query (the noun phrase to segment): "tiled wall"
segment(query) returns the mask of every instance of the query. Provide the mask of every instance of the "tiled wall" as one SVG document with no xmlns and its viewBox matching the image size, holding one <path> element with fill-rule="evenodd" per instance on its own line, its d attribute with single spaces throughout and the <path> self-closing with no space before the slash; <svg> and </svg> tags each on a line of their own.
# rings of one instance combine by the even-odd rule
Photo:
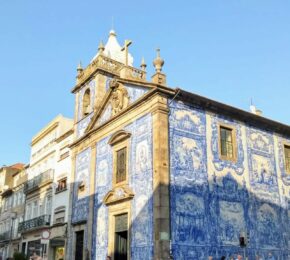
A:
<svg viewBox="0 0 290 260">
<path fill-rule="evenodd" d="M 130 150 L 129 165 L 129 185 L 135 195 L 132 201 L 131 214 L 131 259 L 151 259 L 153 252 L 153 226 L 152 197 L 153 191 L 152 168 L 152 119 L 150 115 L 147 115 L 138 119 L 131 124 L 125 127 L 125 130 L 131 133 L 129 152 Z M 110 137 L 106 137 L 97 143 L 96 173 L 95 178 L 96 182 L 95 189 L 94 216 L 93 245 L 92 259 L 105 259 L 108 249 L 108 209 L 103 203 L 103 198 L 112 187 L 112 160 L 113 156 L 111 146 L 107 143 Z"/>
<path fill-rule="evenodd" d="M 251 259 L 255 259 L 256 254 L 267 258 L 271 253 L 276 259 L 290 259 L 289 197 L 289 190 L 290 178 L 285 171 L 283 157 L 283 142 L 290 140 L 256 128 L 206 111 L 198 107 L 189 106 L 181 102 L 172 102 L 170 106 L 170 130 L 171 210 L 172 246 L 174 259 L 205 259 L 210 255 L 215 257 L 228 256 L 245 253 L 239 246 L 239 235 L 243 232 L 248 233 L 250 240 L 245 252 Z M 218 132 L 219 124 L 225 124 L 233 126 L 236 132 L 237 152 L 237 161 L 220 160 L 218 142 Z"/>
<path fill-rule="evenodd" d="M 87 149 L 83 151 L 76 156 L 75 169 L 75 177 L 73 185 L 73 195 L 72 216 L 72 223 L 80 222 L 86 220 L 88 216 L 89 198 L 90 173 L 91 148 L 87 148 Z M 85 192 L 80 195 L 78 195 L 78 188 L 81 182 L 85 185 Z"/>
</svg>

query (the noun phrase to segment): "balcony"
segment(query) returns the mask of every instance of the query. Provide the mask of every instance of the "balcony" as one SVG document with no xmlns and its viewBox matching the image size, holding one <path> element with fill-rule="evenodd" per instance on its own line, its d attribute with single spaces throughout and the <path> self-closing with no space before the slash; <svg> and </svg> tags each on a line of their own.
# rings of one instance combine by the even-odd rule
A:
<svg viewBox="0 0 290 260">
<path fill-rule="evenodd" d="M 2 197 L 7 197 L 11 195 L 13 193 L 12 188 L 6 188 L 8 189 L 4 189 L 1 194 Z"/>
<path fill-rule="evenodd" d="M 26 182 L 24 188 L 24 193 L 26 194 L 33 191 L 37 189 L 45 184 L 53 181 L 53 177 L 54 171 L 53 169 L 50 169 L 46 171 L 33 178 L 33 179 Z"/>
<path fill-rule="evenodd" d="M 11 239 L 10 238 L 10 233 L 8 230 L 7 232 L 1 233 L 0 236 L 0 241 L 3 241 Z"/>
<path fill-rule="evenodd" d="M 28 231 L 34 229 L 45 227 L 50 225 L 50 220 L 51 216 L 49 215 L 44 215 L 28 220 L 24 221 L 20 223 L 19 222 L 18 231 L 19 233 Z"/>
</svg>

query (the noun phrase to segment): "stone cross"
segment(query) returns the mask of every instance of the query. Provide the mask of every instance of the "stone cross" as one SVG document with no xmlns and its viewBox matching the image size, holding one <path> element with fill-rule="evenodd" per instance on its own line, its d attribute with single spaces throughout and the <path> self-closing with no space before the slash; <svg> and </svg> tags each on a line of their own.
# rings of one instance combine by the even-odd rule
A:
<svg viewBox="0 0 290 260">
<path fill-rule="evenodd" d="M 125 40 L 124 46 L 122 47 L 121 51 L 124 51 L 125 49 L 125 65 L 128 66 L 128 47 L 131 45 L 132 41 L 130 40 Z"/>
</svg>

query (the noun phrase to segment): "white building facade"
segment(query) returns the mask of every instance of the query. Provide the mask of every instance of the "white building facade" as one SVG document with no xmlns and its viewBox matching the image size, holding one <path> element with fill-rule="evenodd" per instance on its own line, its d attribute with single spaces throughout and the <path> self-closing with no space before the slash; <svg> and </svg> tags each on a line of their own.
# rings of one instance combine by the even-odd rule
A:
<svg viewBox="0 0 290 260">
<path fill-rule="evenodd" d="M 55 259 L 55 252 L 54 248 L 50 248 L 50 241 L 52 236 L 65 238 L 65 233 L 55 232 L 54 224 L 62 225 L 66 222 L 65 213 L 65 201 L 68 201 L 67 182 L 67 177 L 70 170 L 70 155 L 68 149 L 69 141 L 72 131 L 72 120 L 59 115 L 53 120 L 36 135 L 32 139 L 30 165 L 28 175 L 28 180 L 24 188 L 24 192 L 26 196 L 24 221 L 20 223 L 18 229 L 22 236 L 22 252 L 29 256 L 35 254 L 45 259 Z"/>
<path fill-rule="evenodd" d="M 20 237 L 18 232 L 18 222 L 23 220 L 24 205 L 25 197 L 24 199 L 23 187 L 26 180 L 26 172 L 25 168 L 23 164 L 18 163 L 13 165 L 1 168 L 0 173 L 0 260 L 5 259 L 13 256 L 14 253 L 20 250 Z"/>
</svg>

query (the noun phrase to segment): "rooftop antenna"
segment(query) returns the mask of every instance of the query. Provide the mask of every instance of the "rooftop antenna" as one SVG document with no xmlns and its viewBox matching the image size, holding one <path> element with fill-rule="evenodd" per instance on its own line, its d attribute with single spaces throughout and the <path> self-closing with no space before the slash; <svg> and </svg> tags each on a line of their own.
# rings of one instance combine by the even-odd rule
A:
<svg viewBox="0 0 290 260">
<path fill-rule="evenodd" d="M 111 26 L 111 30 L 114 30 L 114 16 L 112 16 L 112 21 L 110 22 L 112 22 Z"/>
<path fill-rule="evenodd" d="M 253 99 L 251 96 L 250 101 L 250 111 L 255 114 L 256 114 L 256 108 L 253 103 Z"/>
<path fill-rule="evenodd" d="M 252 97 L 251 100 L 250 111 L 254 114 L 259 115 L 257 116 L 262 116 L 262 110 L 258 109 L 253 103 Z"/>
</svg>

